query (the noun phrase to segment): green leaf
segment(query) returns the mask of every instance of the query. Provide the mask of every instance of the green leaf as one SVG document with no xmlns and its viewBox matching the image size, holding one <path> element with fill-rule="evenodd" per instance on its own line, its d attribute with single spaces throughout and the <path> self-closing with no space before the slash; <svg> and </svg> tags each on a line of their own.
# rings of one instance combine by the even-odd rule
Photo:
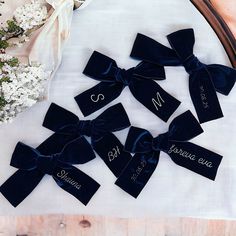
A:
<svg viewBox="0 0 236 236">
<path fill-rule="evenodd" d="M 2 97 L 0 97 L 0 108 L 4 107 L 7 103 L 7 101 Z"/>
<path fill-rule="evenodd" d="M 8 61 L 7 64 L 12 67 L 15 67 L 19 65 L 19 61 L 18 58 L 14 57 Z"/>
<path fill-rule="evenodd" d="M 7 49 L 5 48 L 9 47 L 9 43 L 5 40 L 0 40 L 0 49 Z"/>
<path fill-rule="evenodd" d="M 14 20 L 8 20 L 7 23 L 8 32 L 12 33 L 16 32 L 21 31 L 21 27 L 18 26 Z"/>
<path fill-rule="evenodd" d="M 2 28 L 0 31 L 0 38 L 4 37 L 6 34 L 6 33 Z"/>
<path fill-rule="evenodd" d="M 19 65 L 19 59 L 15 57 L 11 58 L 10 60 L 6 61 L 0 61 L 0 68 L 1 70 L 4 65 L 5 64 L 7 64 L 12 67 L 15 67 Z"/>
<path fill-rule="evenodd" d="M 1 78 L 0 81 L 0 85 L 4 82 L 10 82 L 10 77 L 6 76 L 5 76 Z"/>
<path fill-rule="evenodd" d="M 0 61 L 0 68 L 1 70 L 4 65 L 4 62 Z"/>
</svg>

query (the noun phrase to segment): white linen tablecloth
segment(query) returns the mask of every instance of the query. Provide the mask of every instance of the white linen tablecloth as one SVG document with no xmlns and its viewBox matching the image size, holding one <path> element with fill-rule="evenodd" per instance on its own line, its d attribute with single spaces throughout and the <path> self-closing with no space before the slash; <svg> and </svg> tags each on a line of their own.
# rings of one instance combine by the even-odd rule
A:
<svg viewBox="0 0 236 236">
<path fill-rule="evenodd" d="M 79 117 L 83 117 L 73 97 L 98 83 L 98 82 L 84 76 L 82 72 L 93 50 L 97 50 L 115 59 L 120 67 L 128 68 L 138 63 L 129 56 L 137 32 L 143 33 L 156 39 L 164 44 L 168 45 L 165 35 L 182 28 L 193 27 L 196 35 L 195 53 L 202 62 L 230 65 L 226 54 L 219 40 L 207 22 L 188 0 L 148 0 L 144 1 L 140 0 L 96 0 L 84 9 L 74 12 L 70 39 L 64 51 L 62 63 L 50 86 L 50 100 L 37 104 L 26 112 L 18 116 L 12 124 L 0 126 L 0 183 L 4 182 L 16 169 L 9 166 L 11 155 L 17 142 L 22 141 L 35 147 L 48 137 L 52 132 L 41 126 L 45 114 L 52 101 L 76 113 Z M 236 89 L 234 89 L 228 97 L 218 94 L 225 117 L 202 125 L 205 132 L 192 141 L 224 156 L 215 182 L 196 174 L 173 163 L 167 155 L 162 152 L 160 156 L 158 167 L 138 199 L 134 199 L 115 185 L 115 178 L 99 157 L 88 163 L 78 167 L 99 182 L 101 186 L 88 205 L 84 206 L 72 196 L 58 187 L 50 176 L 45 176 L 35 189 L 15 210 L 1 194 L 0 196 L 0 214 L 37 214 L 56 213 L 108 215 L 126 217 L 185 216 L 209 218 L 236 218 L 236 158 L 234 153 L 236 145 L 235 137 L 236 133 Z M 109 106 L 118 102 L 122 102 L 130 118 L 132 125 L 148 129 L 155 135 L 167 131 L 170 121 L 176 116 L 189 109 L 196 115 L 188 90 L 188 76 L 183 67 L 166 67 L 167 80 L 159 82 L 162 87 L 183 103 L 166 124 L 141 105 L 131 94 L 127 87 L 120 97 L 104 108 L 87 118 L 94 118 Z M 124 144 L 128 129 L 116 133 Z"/>
</svg>

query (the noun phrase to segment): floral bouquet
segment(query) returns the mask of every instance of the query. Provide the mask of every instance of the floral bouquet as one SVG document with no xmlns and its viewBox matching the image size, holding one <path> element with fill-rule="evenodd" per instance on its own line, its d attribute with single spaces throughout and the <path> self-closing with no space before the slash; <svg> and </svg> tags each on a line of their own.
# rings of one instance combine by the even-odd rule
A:
<svg viewBox="0 0 236 236">
<path fill-rule="evenodd" d="M 7 20 L 5 24 L 0 30 L 0 49 L 3 50 L 10 46 L 21 45 L 25 42 L 29 40 L 29 35 L 43 25 L 48 17 L 48 12 L 46 4 L 46 1 L 42 0 L 31 0 L 31 2 L 22 5 L 16 8 L 11 19 Z M 13 38 L 18 38 L 18 42 L 11 45 L 8 40 Z"/>
<path fill-rule="evenodd" d="M 37 63 L 30 65 L 20 63 L 18 59 L 14 57 L 4 54 L 0 54 L 0 117 L 0 123 L 5 123 L 9 122 L 19 113 L 30 107 L 36 103 L 41 98 L 43 93 L 45 89 L 45 85 L 48 79 L 49 75 L 44 70 L 43 66 Z"/>
<path fill-rule="evenodd" d="M 46 5 L 46 1 L 38 0 L 31 0 L 30 2 L 19 6 L 15 9 L 11 18 L 6 21 L 4 25 L 0 30 L 0 108 L 0 123 L 8 123 L 21 112 L 35 104 L 38 101 L 42 99 L 45 91 L 45 86 L 49 76 L 49 72 L 46 72 L 44 66 L 38 62 L 31 62 L 27 64 L 20 63 L 19 59 L 8 54 L 6 54 L 6 50 L 17 45 L 21 46 L 28 41 L 31 34 L 45 24 L 48 17 L 48 10 Z"/>
<path fill-rule="evenodd" d="M 5 9 L 0 13 L 4 13 L 1 19 L 5 19 L 0 30 L 0 119 L 0 123 L 5 123 L 9 122 L 21 112 L 30 107 L 38 101 L 47 98 L 47 87 L 48 83 L 55 73 L 60 64 L 62 57 L 62 50 L 69 36 L 73 10 L 79 7 L 83 4 L 84 0 L 17 0 L 19 1 L 0 2 Z M 90 3 L 90 0 L 85 1 Z"/>
<path fill-rule="evenodd" d="M 63 11 L 67 12 L 65 17 L 71 18 L 73 8 L 75 9 L 80 8 L 82 4 L 84 5 L 85 0 L 30 0 L 30 2 L 27 1 L 23 4 L 15 7 L 13 14 L 10 18 L 6 20 L 3 27 L 0 28 L 0 50 L 6 50 L 6 48 L 14 46 L 22 46 L 24 43 L 29 41 L 32 34 L 45 24 L 47 20 L 51 18 L 55 20 L 54 12 L 57 12 L 59 18 L 64 18 L 63 14 L 59 13 Z M 71 10 L 68 12 L 68 5 Z M 87 3 L 90 1 L 88 0 L 85 2 Z"/>
</svg>

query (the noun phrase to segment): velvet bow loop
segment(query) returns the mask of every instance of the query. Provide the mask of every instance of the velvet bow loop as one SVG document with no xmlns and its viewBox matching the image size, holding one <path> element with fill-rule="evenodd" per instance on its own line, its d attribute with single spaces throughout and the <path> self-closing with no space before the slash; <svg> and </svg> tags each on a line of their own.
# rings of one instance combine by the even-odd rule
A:
<svg viewBox="0 0 236 236">
<path fill-rule="evenodd" d="M 119 68 L 114 60 L 96 51 L 94 51 L 87 64 L 83 72 L 86 75 L 92 78 L 100 81 L 114 83 L 119 82 L 123 84 L 125 86 L 129 85 L 130 81 L 131 81 L 134 68 L 127 70 Z"/>
<path fill-rule="evenodd" d="M 189 87 L 191 98 L 195 107 L 200 123 L 206 122 L 223 117 L 223 115 L 217 96 L 216 91 L 228 96 L 234 85 L 236 80 L 236 70 L 226 66 L 213 64 L 211 65 L 207 65 L 199 61 L 199 59 L 195 56 L 193 51 L 195 42 L 195 38 L 193 29 L 183 29 L 175 32 L 167 36 L 169 42 L 172 48 L 169 48 L 150 38 L 142 34 L 138 34 L 135 40 L 133 48 L 131 53 L 131 57 L 164 66 L 178 66 L 182 65 L 189 74 Z"/>
<path fill-rule="evenodd" d="M 236 79 L 236 70 L 227 66 L 214 64 L 208 65 L 201 63 L 193 53 L 193 49 L 195 41 L 195 38 L 193 29 L 184 29 L 175 32 L 167 36 L 169 42 L 171 46 L 175 51 L 181 62 L 189 74 L 193 73 L 198 70 L 205 68 L 209 74 L 208 76 L 210 76 L 214 85 L 215 89 L 219 92 L 225 95 L 228 95 L 232 89 L 235 83 Z"/>
<path fill-rule="evenodd" d="M 125 150 L 134 153 L 145 153 L 153 151 L 161 151 L 168 152 L 169 142 L 174 141 L 180 142 L 187 141 L 197 136 L 203 132 L 201 127 L 195 118 L 190 111 L 186 111 L 177 117 L 170 123 L 168 132 L 161 134 L 154 138 L 147 130 L 135 127 L 131 127 L 129 131 L 125 146 Z"/>
<path fill-rule="evenodd" d="M 83 135 L 90 137 L 92 136 L 93 130 L 93 122 L 90 120 L 78 120 L 78 122 L 73 124 L 74 123 L 70 123 L 63 126 L 57 130 L 54 131 L 58 133 L 59 134 L 61 134 L 75 136 L 77 137 Z M 48 128 L 50 127 L 45 125 L 43 125 Z M 60 110 L 60 107 L 59 108 Z"/>
<path fill-rule="evenodd" d="M 44 119 L 43 126 L 52 130 L 53 131 L 61 134 L 78 136 L 82 135 L 91 136 L 92 134 L 93 126 L 92 121 L 88 120 L 79 120 L 79 119 L 76 115 L 69 111 L 61 107 L 54 103 L 52 103 L 49 108 Z"/>
<path fill-rule="evenodd" d="M 212 78 L 212 81 L 215 87 L 216 91 L 224 95 L 229 95 L 229 94 L 234 86 L 236 79 L 236 70 L 232 68 L 223 65 L 215 64 L 209 64 L 211 65 L 206 65 L 207 69 L 210 74 Z"/>
<path fill-rule="evenodd" d="M 159 135 L 155 138 L 146 130 L 132 126 L 129 131 L 125 146 L 125 150 L 135 154 L 121 174 L 115 183 L 126 192 L 136 198 L 145 186 L 157 167 L 161 151 L 165 152 L 171 159 L 174 163 L 178 165 L 205 177 L 212 180 L 215 180 L 218 168 L 223 157 L 215 153 L 202 147 L 189 142 L 188 141 L 203 132 L 201 127 L 190 111 L 186 111 L 186 112 L 177 117 L 170 123 L 168 132 Z"/>
<path fill-rule="evenodd" d="M 118 82 L 122 83 L 124 86 L 128 85 L 132 76 L 132 73 L 133 69 L 127 70 L 119 68 L 114 60 L 96 51 L 94 51 L 87 64 L 83 72 L 86 75 L 94 79 L 105 82 L 112 82 L 110 83 Z"/>
<path fill-rule="evenodd" d="M 33 170 L 37 168 L 39 170 L 44 174 L 52 175 L 56 165 L 56 163 L 60 155 L 61 154 L 45 155 L 41 155 L 37 150 L 30 147 L 22 143 L 18 143 L 13 154 L 11 162 L 11 165 L 19 169 L 31 171 L 29 170 Z"/>
<path fill-rule="evenodd" d="M 195 39 L 193 29 L 184 29 L 186 30 L 181 30 L 173 33 L 167 36 L 169 42 L 171 46 L 175 51 L 177 55 L 184 67 L 186 71 L 190 74 L 195 72 L 196 71 L 200 70 L 205 67 L 205 65 L 199 61 L 197 57 L 193 54 L 193 48 L 195 43 Z"/>
<path fill-rule="evenodd" d="M 168 133 L 161 134 L 155 138 L 151 135 L 149 131 L 136 127 L 131 127 L 129 131 L 127 139 L 126 138 L 125 150 L 132 153 L 146 153 L 156 151 L 154 152 L 165 151 L 168 144 Z"/>
<path fill-rule="evenodd" d="M 125 71 L 120 69 L 117 65 L 115 61 L 109 57 L 102 54 L 96 51 L 94 51 L 91 56 L 83 72 L 83 74 L 84 74 L 94 79 L 105 82 L 111 82 L 120 81 L 119 77 L 121 77 L 121 75 L 125 74 Z"/>
<path fill-rule="evenodd" d="M 100 138 L 103 135 L 109 132 L 115 132 L 126 128 L 130 126 L 130 122 L 127 114 L 122 104 L 120 103 L 119 103 L 107 109 L 101 114 L 96 118 L 93 121 L 93 129 L 94 127 L 93 137 L 95 140 Z"/>
<path fill-rule="evenodd" d="M 59 186 L 79 199 L 82 203 L 87 204 L 99 187 L 98 183 L 81 171 L 72 166 L 75 164 L 83 164 L 95 158 L 95 155 L 91 146 L 85 138 L 72 135 L 54 133 L 35 149 L 29 147 L 22 143 L 18 143 L 12 157 L 11 165 L 19 169 L 10 177 L 6 180 L 0 188 L 0 191 L 11 204 L 15 207 L 21 203 L 37 186 L 45 175 L 48 174 L 52 176 Z M 83 187 L 78 191 L 69 184 L 56 176 L 56 173 L 65 172 L 76 179 L 81 180 Z M 58 119 L 63 122 L 62 117 L 58 116 Z M 73 121 L 74 116 L 69 116 Z M 56 129 L 59 127 L 52 127 Z"/>
<path fill-rule="evenodd" d="M 49 155 L 42 155 L 39 151 L 20 142 L 17 145 L 12 156 L 11 162 L 11 166 L 24 170 L 29 170 L 39 169 L 42 173 L 52 175 L 53 172 L 58 162 L 65 163 L 69 165 L 85 163 L 83 162 L 84 156 L 89 156 L 89 159 L 96 157 L 91 147 L 87 141 L 82 137 L 81 137 L 67 144 L 60 153 L 53 154 Z"/>
<path fill-rule="evenodd" d="M 107 109 L 96 118 L 92 120 L 80 120 L 77 116 L 61 107 L 53 103 L 52 103 L 48 110 L 43 123 L 43 126 L 52 130 L 63 137 L 63 135 L 73 136 L 78 137 L 85 135 L 86 136 L 91 137 L 91 143 L 93 148 L 104 161 L 106 164 L 117 177 L 130 159 L 131 159 L 131 155 L 128 153 L 123 151 L 123 146 L 122 144 L 113 133 L 114 132 L 124 129 L 130 126 L 130 122 L 127 114 L 124 108 L 121 103 L 119 103 Z"/>
<path fill-rule="evenodd" d="M 193 50 L 195 42 L 195 38 L 193 29 L 184 29 L 172 33 L 166 36 L 172 48 L 176 53 L 181 62 L 186 60 L 187 59 L 191 56 L 193 56 Z"/>
<path fill-rule="evenodd" d="M 198 122 L 191 112 L 189 110 L 185 112 L 178 116 L 173 119 L 169 126 L 168 135 L 169 140 L 176 141 L 187 141 L 203 133 L 203 130 Z"/>
<path fill-rule="evenodd" d="M 167 47 L 149 37 L 142 34 L 138 33 L 135 40 L 130 56 L 137 59 L 146 61 L 164 66 L 178 66 L 183 65 L 188 73 L 192 73 L 192 72 L 200 69 L 204 66 L 193 53 L 193 48 L 195 40 L 194 39 L 194 35 L 190 34 L 185 38 L 177 37 L 176 38 L 174 34 L 172 40 L 172 34 L 168 35 L 168 39 L 173 49 Z"/>
<path fill-rule="evenodd" d="M 116 62 L 112 59 L 96 51 L 94 51 L 87 64 L 83 72 L 86 75 L 94 79 L 105 82 L 109 82 L 113 83 L 115 82 L 119 82 L 123 84 L 123 86 L 128 86 L 134 77 L 139 77 L 145 79 L 161 80 L 165 79 L 165 72 L 163 67 L 156 65 L 152 63 L 144 62 L 139 63 L 136 67 L 133 67 L 129 69 L 122 69 L 118 67 Z"/>
<path fill-rule="evenodd" d="M 79 118 L 76 115 L 69 111 L 61 107 L 54 103 L 51 103 L 51 104 L 46 114 L 43 122 L 43 126 L 55 132 L 58 132 L 66 134 L 71 134 L 72 132 L 77 134 L 76 130 L 79 122 Z"/>
<path fill-rule="evenodd" d="M 60 153 L 45 155 L 47 154 L 41 154 L 40 151 L 30 147 L 22 143 L 17 144 L 11 160 L 11 165 L 19 169 L 16 176 L 14 175 L 11 177 L 1 186 L 0 191 L 9 201 L 15 207 L 29 195 L 38 184 L 45 174 L 52 176 L 59 187 L 71 194 L 86 205 L 90 200 L 100 186 L 96 181 L 72 165 L 77 164 L 85 163 L 86 156 L 91 156 L 87 159 L 94 159 L 94 153 L 86 139 L 82 137 L 79 137 L 66 145 Z M 17 190 L 15 194 L 15 187 Z M 27 179 L 26 182 L 23 180 Z"/>
<path fill-rule="evenodd" d="M 67 134 L 81 136 L 79 135 L 84 135 L 92 137 L 92 142 L 96 142 L 95 141 L 109 132 L 114 132 L 126 128 L 130 126 L 130 122 L 125 110 L 121 103 L 119 103 L 111 107 L 106 110 L 96 118 L 93 120 L 80 120 L 77 116 L 63 108 L 53 103 L 52 103 L 47 112 L 43 124 L 43 126 L 50 129 L 55 132 Z"/>
<path fill-rule="evenodd" d="M 147 108 L 164 121 L 167 121 L 180 104 L 180 102 L 160 87 L 154 80 L 163 80 L 166 78 L 164 68 L 156 63 L 151 63 L 147 61 L 143 61 L 136 66 L 126 70 L 119 68 L 114 60 L 100 53 L 95 51 L 89 60 L 87 65 L 84 70 L 84 74 L 96 80 L 102 81 L 100 83 L 75 97 L 75 99 L 85 117 L 86 116 L 94 112 L 108 104 L 119 96 L 125 87 L 128 86 L 131 92 L 136 99 Z M 147 93 L 143 92 L 145 91 L 150 91 Z"/>
<path fill-rule="evenodd" d="M 136 127 L 131 127 L 128 134 L 125 145 L 125 150 L 131 153 L 145 153 L 153 151 L 152 144 L 153 137 L 152 136 L 149 131 Z"/>
<path fill-rule="evenodd" d="M 183 30 L 177 31 L 167 36 L 170 44 L 173 49 L 167 47 L 158 42 L 151 38 L 142 34 L 138 33 L 134 42 L 133 48 L 130 55 L 131 57 L 164 66 L 178 66 L 183 65 L 188 73 L 191 74 L 196 71 L 206 68 L 208 72 L 212 79 L 216 91 L 225 95 L 228 95 L 232 89 L 235 83 L 236 79 L 236 70 L 232 68 L 222 65 L 214 64 L 206 65 L 199 61 L 197 57 L 193 53 L 193 49 L 195 41 L 195 38 L 193 29 L 185 29 Z"/>
<path fill-rule="evenodd" d="M 134 42 L 132 50 L 130 55 L 131 57 L 136 59 L 141 60 L 155 64 L 157 64 L 163 66 L 177 66 L 181 65 L 181 61 L 180 60 L 176 54 L 176 52 L 172 49 L 163 45 L 162 44 L 147 36 L 140 33 L 138 33 Z"/>
</svg>

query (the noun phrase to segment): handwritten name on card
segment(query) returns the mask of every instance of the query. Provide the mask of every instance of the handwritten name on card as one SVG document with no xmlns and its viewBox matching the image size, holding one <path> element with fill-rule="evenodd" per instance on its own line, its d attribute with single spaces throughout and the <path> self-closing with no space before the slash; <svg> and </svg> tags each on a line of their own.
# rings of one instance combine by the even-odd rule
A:
<svg viewBox="0 0 236 236">
<path fill-rule="evenodd" d="M 81 188 L 81 184 L 80 184 L 72 178 L 71 179 L 68 175 L 69 173 L 64 170 L 61 170 L 61 171 L 57 173 L 57 177 L 58 177 L 64 181 L 68 183 L 74 187 L 79 190 Z"/>
</svg>

